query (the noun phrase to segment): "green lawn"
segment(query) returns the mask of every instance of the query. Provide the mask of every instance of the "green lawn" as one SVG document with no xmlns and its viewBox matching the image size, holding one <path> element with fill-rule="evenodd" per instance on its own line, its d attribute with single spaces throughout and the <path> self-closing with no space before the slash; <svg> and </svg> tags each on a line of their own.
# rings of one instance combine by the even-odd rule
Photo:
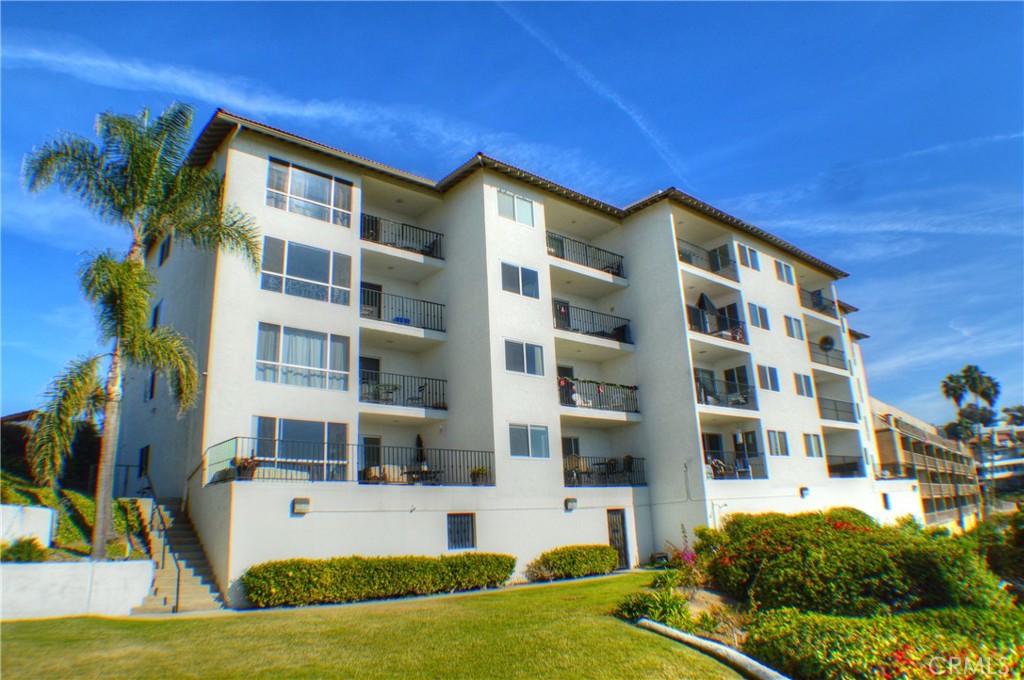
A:
<svg viewBox="0 0 1024 680">
<path fill-rule="evenodd" d="M 543 587 L 517 588 L 464 596 L 414 599 L 342 606 L 272 611 L 201 619 L 123 620 L 86 618 L 3 624 L 2 673 L 4 680 L 56 678 L 266 678 L 526 678 L 609 678 L 691 678 L 695 679 L 740 678 L 726 667 L 679 644 L 634 627 L 607 614 L 624 594 L 645 586 L 652 577 L 643 573 Z"/>
</svg>

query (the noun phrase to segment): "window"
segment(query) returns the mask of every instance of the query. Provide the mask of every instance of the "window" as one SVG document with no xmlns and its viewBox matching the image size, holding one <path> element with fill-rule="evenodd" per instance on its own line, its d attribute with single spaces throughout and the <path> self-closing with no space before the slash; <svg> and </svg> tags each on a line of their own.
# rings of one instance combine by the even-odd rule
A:
<svg viewBox="0 0 1024 680">
<path fill-rule="evenodd" d="M 169 257 L 172 249 L 172 235 L 168 235 L 160 244 L 158 258 L 158 266 L 162 266 Z"/>
<path fill-rule="evenodd" d="M 794 275 L 792 267 L 789 265 L 776 260 L 775 263 L 776 275 L 779 280 L 791 285 L 794 285 Z"/>
<path fill-rule="evenodd" d="M 805 453 L 807 457 L 819 458 L 823 457 L 823 450 L 821 436 L 817 434 L 803 434 Z"/>
<path fill-rule="evenodd" d="M 739 257 L 741 265 L 756 270 L 760 270 L 758 251 L 738 243 Z"/>
<path fill-rule="evenodd" d="M 548 428 L 544 426 L 509 424 L 510 452 L 512 456 L 521 457 L 546 458 L 550 457 L 548 441 Z"/>
<path fill-rule="evenodd" d="M 800 320 L 785 315 L 784 320 L 785 320 L 786 332 L 788 336 L 799 340 L 803 340 L 805 339 L 802 323 Z"/>
<path fill-rule="evenodd" d="M 886 492 L 881 494 L 882 502 L 883 506 L 885 510 L 891 510 L 891 506 L 889 496 Z"/>
<path fill-rule="evenodd" d="M 769 454 L 775 456 L 788 456 L 789 454 L 787 433 L 780 431 L 773 431 L 769 430 L 767 433 L 769 445 Z"/>
<path fill-rule="evenodd" d="M 349 337 L 285 327 L 260 322 L 258 330 L 256 373 L 257 380 L 314 388 L 344 391 L 348 389 L 349 361 Z"/>
<path fill-rule="evenodd" d="M 350 291 L 351 258 L 346 255 L 265 236 L 263 253 L 261 289 L 343 305 L 349 305 Z"/>
<path fill-rule="evenodd" d="M 502 290 L 534 298 L 539 299 L 539 280 L 537 272 L 527 268 L 523 268 L 505 263 L 501 263 L 502 277 Z"/>
<path fill-rule="evenodd" d="M 510 340 L 505 340 L 506 370 L 521 373 L 540 376 L 544 376 L 543 355 L 543 350 L 542 346 Z"/>
<path fill-rule="evenodd" d="M 309 470 L 313 481 L 324 480 L 344 480 L 347 461 L 347 424 L 318 421 L 309 421 L 261 416 L 255 416 L 253 420 L 253 431 L 255 442 L 255 456 L 260 459 L 279 461 L 299 461 L 319 464 L 315 466 L 308 465 L 287 467 L 278 465 L 286 469 Z"/>
<path fill-rule="evenodd" d="M 534 217 L 533 202 L 530 200 L 503 190 L 498 190 L 498 213 L 500 217 L 506 218 L 527 226 L 534 227 Z"/>
<path fill-rule="evenodd" d="M 148 474 L 148 469 L 150 454 L 150 446 L 146 445 L 139 449 L 138 477 L 141 478 Z"/>
<path fill-rule="evenodd" d="M 748 303 L 748 309 L 751 324 L 765 330 L 770 330 L 768 315 L 766 308 L 756 305 L 752 303 Z"/>
<path fill-rule="evenodd" d="M 758 365 L 758 376 L 759 386 L 761 389 L 779 392 L 780 390 L 777 369 L 773 367 Z"/>
<path fill-rule="evenodd" d="M 351 215 L 352 183 L 342 180 L 280 160 L 271 157 L 269 167 L 266 199 L 267 205 L 308 217 L 346 227 L 350 227 Z"/>
<path fill-rule="evenodd" d="M 794 373 L 796 389 L 797 394 L 801 396 L 810 397 L 814 396 L 812 380 L 810 376 L 804 374 Z"/>
<path fill-rule="evenodd" d="M 151 329 L 154 330 L 159 326 L 161 314 L 162 301 L 157 303 L 153 309 L 151 316 Z"/>
<path fill-rule="evenodd" d="M 452 513 L 447 515 L 447 523 L 448 545 L 448 550 L 472 549 L 476 549 L 475 518 L 475 513 Z"/>
<path fill-rule="evenodd" d="M 150 373 L 146 386 L 144 397 L 144 402 L 147 402 L 153 399 L 155 394 L 156 380 L 157 373 L 154 369 Z"/>
</svg>

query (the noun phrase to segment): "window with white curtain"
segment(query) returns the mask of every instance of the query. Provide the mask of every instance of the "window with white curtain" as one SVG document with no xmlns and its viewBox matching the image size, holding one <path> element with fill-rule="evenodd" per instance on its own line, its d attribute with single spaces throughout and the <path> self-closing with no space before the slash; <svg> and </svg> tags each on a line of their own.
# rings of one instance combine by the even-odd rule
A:
<svg viewBox="0 0 1024 680">
<path fill-rule="evenodd" d="M 267 205 L 301 215 L 328 222 L 348 228 L 351 222 L 352 183 L 271 157 L 269 167 L 266 199 Z"/>
<path fill-rule="evenodd" d="M 306 387 L 343 391 L 348 389 L 349 367 L 349 337 L 260 323 L 258 330 L 256 373 L 257 380 Z"/>
</svg>

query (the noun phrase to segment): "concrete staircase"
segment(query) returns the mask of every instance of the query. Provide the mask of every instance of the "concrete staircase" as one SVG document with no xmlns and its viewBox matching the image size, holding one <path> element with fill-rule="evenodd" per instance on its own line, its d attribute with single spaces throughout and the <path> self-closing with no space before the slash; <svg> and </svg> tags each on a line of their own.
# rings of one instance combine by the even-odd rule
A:
<svg viewBox="0 0 1024 680">
<path fill-rule="evenodd" d="M 140 503 L 140 511 L 147 524 L 150 537 L 151 555 L 157 566 L 151 591 L 140 606 L 133 609 L 132 614 L 173 612 L 180 567 L 180 590 L 178 594 L 178 612 L 223 609 L 223 605 L 205 554 L 187 514 L 180 510 L 180 501 L 174 500 L 156 506 L 162 515 L 168 531 L 163 531 L 160 520 L 150 522 L 150 518 L 155 516 L 151 504 Z M 162 559 L 166 547 L 166 556 Z"/>
</svg>

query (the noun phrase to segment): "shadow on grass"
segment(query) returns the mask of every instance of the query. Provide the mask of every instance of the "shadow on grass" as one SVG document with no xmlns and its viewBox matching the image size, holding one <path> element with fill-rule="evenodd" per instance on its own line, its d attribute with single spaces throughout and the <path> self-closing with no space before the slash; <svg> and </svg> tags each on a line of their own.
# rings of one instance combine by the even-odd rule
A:
<svg viewBox="0 0 1024 680">
<path fill-rule="evenodd" d="M 92 523 L 88 521 L 81 511 L 69 496 L 66 491 L 61 490 L 61 507 L 62 512 L 81 534 L 85 538 L 87 542 L 92 534 Z"/>
</svg>

